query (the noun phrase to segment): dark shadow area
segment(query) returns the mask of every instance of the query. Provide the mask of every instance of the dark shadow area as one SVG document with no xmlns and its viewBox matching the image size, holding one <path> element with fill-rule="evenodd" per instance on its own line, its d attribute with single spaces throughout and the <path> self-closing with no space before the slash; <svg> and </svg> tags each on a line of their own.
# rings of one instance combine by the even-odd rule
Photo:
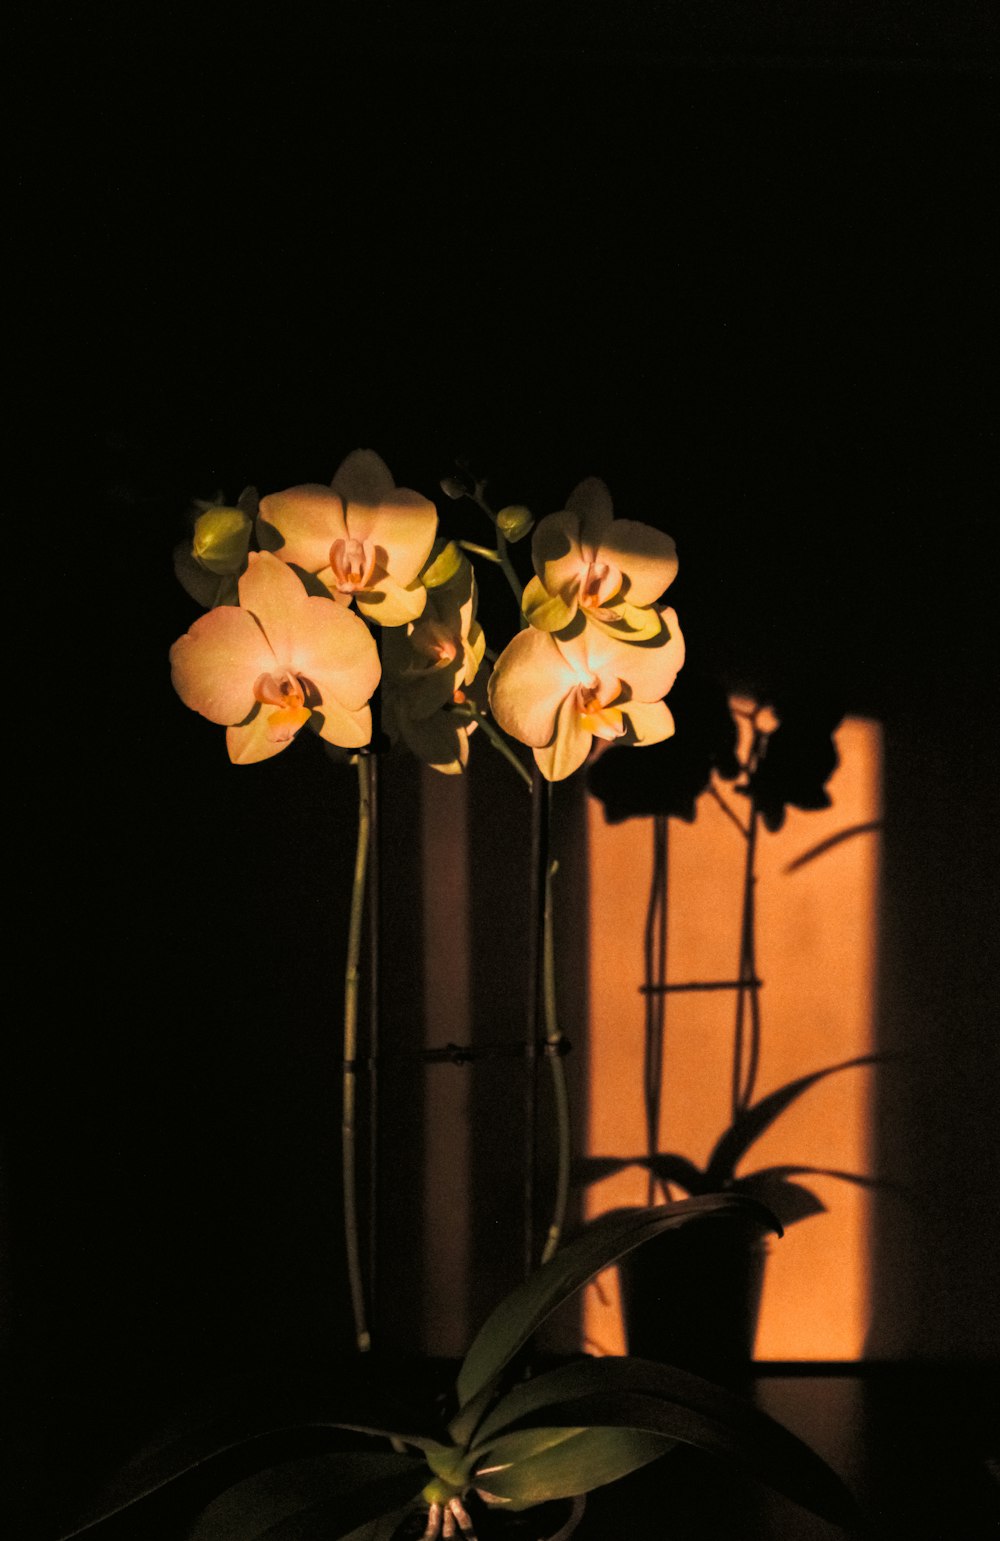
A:
<svg viewBox="0 0 1000 1541">
<path fill-rule="evenodd" d="M 919 1190 L 916 1213 L 879 1204 L 871 1355 L 962 1362 L 997 1358 L 997 1064 L 992 984 L 997 908 L 992 716 L 997 375 L 996 33 L 985 6 L 951 8 L 877 6 L 862 22 L 697 9 L 625 6 L 613 30 L 594 6 L 560 7 L 538 28 L 522 5 L 413 21 L 418 7 L 346 7 L 334 40 L 245 20 L 238 29 L 96 15 L 68 22 L 60 54 L 39 34 L 25 48 L 18 240 L 25 266 L 9 300 L 18 332 L 13 453 L 26 485 L 8 508 L 7 600 L 14 619 L 5 877 L 13 918 L 4 1116 L 12 1421 L 73 1431 L 233 1374 L 350 1352 L 339 1194 L 339 1010 L 355 808 L 353 775 L 309 742 L 263 766 L 231 768 L 221 732 L 183 708 L 169 686 L 166 651 L 197 615 L 170 568 L 192 498 L 328 480 L 349 449 L 371 445 L 402 483 L 432 495 L 459 456 L 482 468 L 494 499 L 553 511 L 586 474 L 608 482 L 618 512 L 674 535 L 682 564 L 672 592 L 693 662 L 734 689 L 827 692 L 886 728 L 880 1046 L 914 1056 L 905 1075 L 882 1078 L 874 1155 L 881 1171 Z M 525 836 L 484 768 L 471 782 L 481 1032 L 517 1032 L 523 941 L 514 904 Z M 405 1037 L 407 981 L 419 978 L 413 783 L 400 767 L 386 777 L 387 1041 Z M 407 1280 L 421 1216 L 406 1186 L 419 1159 L 420 1099 L 397 1084 L 388 1101 L 383 1308 L 402 1339 L 428 1280 Z M 487 1071 L 479 1071 L 485 1134 L 476 1178 L 484 1200 L 514 1179 Z M 477 1311 L 516 1273 L 517 1236 L 494 1242 L 484 1221 L 474 1239 Z M 479 535 L 474 509 L 437 498 L 445 531 Z M 70 1469 L 65 1434 L 51 1446 L 37 1483 Z M 483 581 L 486 629 L 504 603 Z"/>
</svg>

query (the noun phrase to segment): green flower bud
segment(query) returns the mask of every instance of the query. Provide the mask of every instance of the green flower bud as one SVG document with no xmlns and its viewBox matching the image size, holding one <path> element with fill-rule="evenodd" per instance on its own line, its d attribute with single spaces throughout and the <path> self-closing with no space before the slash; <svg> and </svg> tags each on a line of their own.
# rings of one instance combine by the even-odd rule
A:
<svg viewBox="0 0 1000 1541">
<path fill-rule="evenodd" d="M 497 516 L 497 526 L 508 542 L 513 543 L 519 541 L 531 531 L 534 521 L 529 509 L 521 505 L 510 505 L 500 510 Z"/>
<path fill-rule="evenodd" d="M 191 552 L 196 561 L 209 572 L 221 576 L 237 573 L 246 561 L 253 520 L 242 509 L 229 507 L 212 507 L 201 514 L 195 522 Z"/>
<path fill-rule="evenodd" d="M 464 560 L 461 552 L 454 541 L 445 542 L 437 541 L 432 549 L 430 561 L 420 575 L 422 583 L 428 590 L 441 587 L 449 582 L 458 572 Z"/>
<path fill-rule="evenodd" d="M 454 500 L 461 499 L 467 495 L 467 488 L 455 477 L 447 476 L 442 478 L 439 485 L 446 496 Z"/>
</svg>

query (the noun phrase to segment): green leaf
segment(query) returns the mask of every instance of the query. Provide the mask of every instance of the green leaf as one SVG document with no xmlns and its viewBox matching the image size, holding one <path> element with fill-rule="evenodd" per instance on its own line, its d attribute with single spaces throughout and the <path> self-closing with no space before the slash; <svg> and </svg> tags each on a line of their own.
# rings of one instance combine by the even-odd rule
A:
<svg viewBox="0 0 1000 1541">
<path fill-rule="evenodd" d="M 248 1463 L 258 1459 L 268 1437 L 303 1430 L 328 1429 L 332 1431 L 348 1428 L 368 1433 L 393 1435 L 418 1448 L 435 1442 L 436 1429 L 432 1435 L 396 1398 L 365 1385 L 351 1384 L 352 1369 L 345 1365 L 337 1367 L 338 1382 L 331 1386 L 329 1375 L 311 1377 L 293 1383 L 259 1384 L 243 1382 L 204 1397 L 196 1406 L 188 1406 L 100 1490 L 60 1533 L 59 1541 L 67 1541 L 112 1516 L 201 1471 L 217 1460 L 242 1450 Z"/>
<path fill-rule="evenodd" d="M 706 1169 L 706 1176 L 713 1187 L 720 1187 L 732 1180 L 736 1165 L 749 1148 L 794 1101 L 820 1080 L 847 1069 L 877 1063 L 888 1057 L 882 1054 L 870 1054 L 850 1059 L 787 1083 L 746 1109 L 720 1138 L 711 1154 Z"/>
<path fill-rule="evenodd" d="M 485 1454 L 473 1477 L 476 1487 L 507 1501 L 503 1507 L 518 1510 L 555 1499 L 573 1497 L 617 1480 L 671 1450 L 674 1442 L 649 1433 L 629 1429 L 605 1428 L 557 1428 L 535 1429 L 501 1437 Z"/>
<path fill-rule="evenodd" d="M 409 1503 L 364 1524 L 345 1535 L 331 1536 L 329 1541 L 391 1541 L 400 1523 L 415 1507 L 414 1503 Z"/>
<path fill-rule="evenodd" d="M 495 1408 L 477 1436 L 477 1446 L 496 1448 L 500 1443 L 488 1431 L 541 1419 L 547 1429 L 556 1426 L 636 1429 L 691 1445 L 735 1462 L 760 1480 L 824 1518 L 839 1524 L 856 1519 L 854 1500 L 840 1479 L 815 1452 L 773 1419 L 725 1389 L 680 1369 L 632 1358 L 582 1359 L 512 1388 Z"/>
<path fill-rule="evenodd" d="M 757 1213 L 770 1228 L 773 1219 L 752 1201 L 738 1195 L 714 1194 L 652 1208 L 617 1211 L 594 1222 L 502 1301 L 482 1326 L 464 1360 L 456 1384 L 460 1412 L 448 1427 L 456 1443 L 470 1440 L 483 1409 L 483 1398 L 509 1361 L 555 1308 L 593 1277 L 646 1240 L 704 1214 Z"/>
<path fill-rule="evenodd" d="M 416 1497 L 427 1479 L 427 1468 L 421 1460 L 397 1454 L 365 1451 L 331 1453 L 280 1463 L 230 1487 L 202 1511 L 183 1541 L 330 1541 L 378 1518 Z"/>
</svg>

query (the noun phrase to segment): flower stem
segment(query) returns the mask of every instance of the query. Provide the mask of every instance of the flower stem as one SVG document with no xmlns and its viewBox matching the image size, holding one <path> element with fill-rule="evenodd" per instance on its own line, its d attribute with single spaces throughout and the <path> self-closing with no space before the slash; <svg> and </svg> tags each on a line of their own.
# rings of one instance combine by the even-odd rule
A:
<svg viewBox="0 0 1000 1541">
<path fill-rule="evenodd" d="M 557 1161 L 556 1184 L 552 1218 L 541 1258 L 542 1265 L 548 1262 L 558 1249 L 564 1228 L 570 1181 L 570 1117 L 567 1079 L 562 1052 L 562 1036 L 558 1024 L 556 986 L 553 911 L 553 880 L 558 868 L 558 862 L 549 861 L 546 870 L 544 908 L 543 964 L 543 1015 L 546 1044 L 546 1054 L 551 1070 L 557 1129 Z M 546 796 L 551 800 L 551 784 L 546 783 Z"/>
<path fill-rule="evenodd" d="M 356 855 L 350 910 L 345 977 L 344 1011 L 342 1125 L 343 1199 L 348 1276 L 356 1342 L 359 1352 L 367 1352 L 372 1344 L 366 1320 L 360 1260 L 357 1202 L 356 1144 L 356 1110 L 358 1027 L 359 968 L 364 915 L 366 883 L 371 836 L 371 765 L 369 755 L 360 755 L 357 760 L 359 798 Z"/>
<path fill-rule="evenodd" d="M 481 728 L 491 745 L 506 758 L 530 789 L 532 785 L 532 776 L 490 719 L 471 702 L 467 701 L 461 705 L 450 708 L 455 716 L 474 722 Z"/>
<path fill-rule="evenodd" d="M 511 588 L 520 610 L 523 596 L 523 588 L 508 555 L 508 543 L 497 522 L 497 517 L 495 512 L 486 501 L 483 495 L 485 483 L 477 482 L 472 492 L 466 494 L 489 518 L 495 529 L 497 543 L 496 552 L 481 551 L 492 560 L 497 561 L 501 567 Z M 468 543 L 460 542 L 469 550 L 477 549 Z"/>
</svg>

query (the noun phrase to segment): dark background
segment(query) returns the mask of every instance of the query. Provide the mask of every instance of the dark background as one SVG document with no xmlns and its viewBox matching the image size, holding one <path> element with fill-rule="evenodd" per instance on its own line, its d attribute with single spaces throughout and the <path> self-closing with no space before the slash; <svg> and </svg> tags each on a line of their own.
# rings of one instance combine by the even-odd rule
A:
<svg viewBox="0 0 1000 1541">
<path fill-rule="evenodd" d="M 431 493 L 458 455 L 473 457 L 498 499 L 554 510 L 584 474 L 604 476 L 621 512 L 670 530 L 682 556 L 675 593 L 692 656 L 732 686 L 827 689 L 886 729 L 886 819 L 879 1042 L 915 1056 L 881 1096 L 878 1162 L 927 1196 L 917 1217 L 886 1211 L 876 1235 L 872 1356 L 963 1362 L 997 1357 L 995 645 L 996 395 L 996 30 L 988 4 L 923 7 L 369 5 L 260 25 L 104 10 L 27 35 L 19 64 L 15 247 L 21 273 L 6 295 L 14 347 L 11 462 L 27 476 L 8 519 L 7 606 L 20 634 L 10 662 L 8 895 L 15 913 L 6 1148 L 13 1397 L 40 1419 L 73 1420 L 245 1368 L 348 1347 L 339 1244 L 335 1038 L 354 782 L 311 750 L 234 772 L 216 732 L 183 708 L 170 691 L 165 653 L 196 613 L 170 571 L 192 497 L 328 480 L 346 452 L 370 444 L 403 482 Z M 393 989 L 418 976 L 419 927 L 402 902 Z M 402 1265 L 420 1218 L 397 1200 Z"/>
</svg>

